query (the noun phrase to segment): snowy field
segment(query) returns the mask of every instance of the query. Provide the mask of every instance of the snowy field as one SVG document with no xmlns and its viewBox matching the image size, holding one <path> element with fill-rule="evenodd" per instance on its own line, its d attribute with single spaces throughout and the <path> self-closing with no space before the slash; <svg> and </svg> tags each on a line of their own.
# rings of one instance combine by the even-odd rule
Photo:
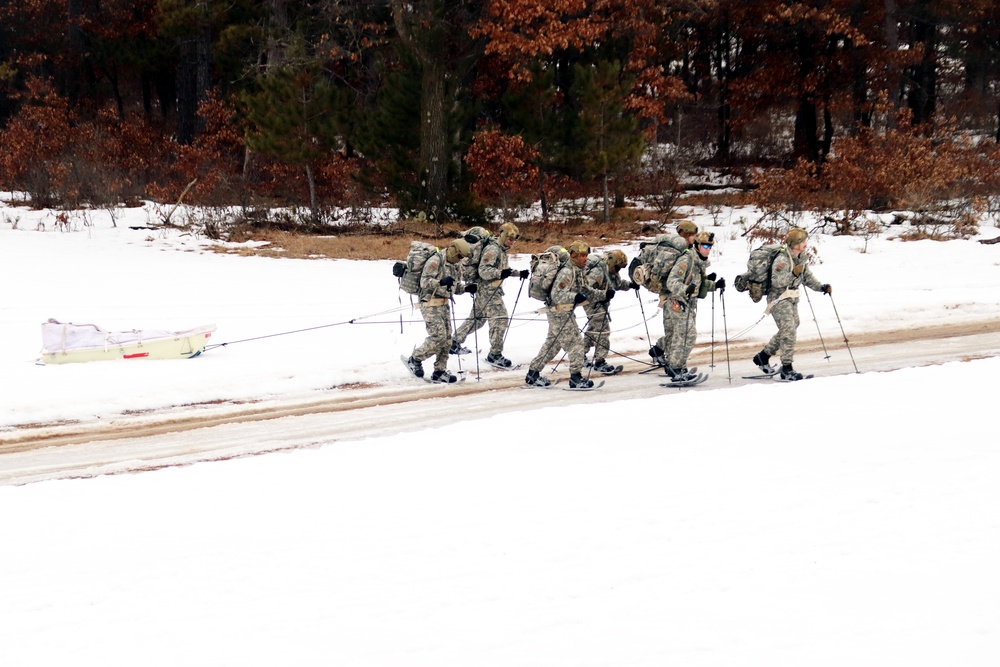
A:
<svg viewBox="0 0 1000 667">
<path fill-rule="evenodd" d="M 997 357 L 881 373 L 823 376 L 823 366 L 797 368 L 819 375 L 810 382 L 729 387 L 719 369 L 700 392 L 663 393 L 652 380 L 647 398 L 546 408 L 542 389 L 537 408 L 486 419 L 456 411 L 453 425 L 427 428 L 416 410 L 411 432 L 255 457 L 141 473 L 0 487 L 0 664 L 476 666 L 691 666 L 996 665 L 1000 660 L 1000 447 L 991 435 Z M 389 262 L 260 259 L 210 253 L 207 241 L 178 231 L 129 230 L 149 220 L 141 209 L 122 213 L 115 228 L 94 213 L 91 226 L 39 231 L 34 211 L 3 208 L 0 226 L 0 341 L 0 437 L 25 424 L 108 421 L 124 415 L 188 404 L 343 393 L 357 381 L 429 387 L 409 377 L 397 359 L 424 338 L 423 325 L 395 289 Z M 1000 309 L 1000 250 L 971 241 L 903 243 L 889 236 L 870 240 L 817 236 L 817 278 L 834 286 L 834 300 L 813 292 L 800 306 L 803 340 L 822 332 L 832 356 L 846 357 L 841 336 L 938 324 L 994 322 Z M 213 343 L 230 343 L 193 360 L 39 366 L 40 324 L 49 318 L 119 330 L 218 326 Z M 702 302 L 698 339 L 764 341 L 775 329 L 748 297 L 727 289 L 724 302 Z M 639 357 L 662 329 L 655 304 L 625 292 L 612 301 L 612 349 Z M 512 279 L 505 298 L 515 317 L 505 354 L 527 364 L 545 337 L 544 318 Z M 729 280 L 743 269 L 748 250 L 733 213 L 719 224 L 693 210 L 690 217 L 719 236 L 712 269 Z M 747 359 L 732 359 L 734 374 L 753 370 Z M 458 297 L 459 317 L 468 311 L 469 297 Z M 528 266 L 523 253 L 512 258 L 515 269 Z M 475 383 L 474 359 L 462 363 Z M 990 222 L 980 238 L 998 234 Z"/>
</svg>

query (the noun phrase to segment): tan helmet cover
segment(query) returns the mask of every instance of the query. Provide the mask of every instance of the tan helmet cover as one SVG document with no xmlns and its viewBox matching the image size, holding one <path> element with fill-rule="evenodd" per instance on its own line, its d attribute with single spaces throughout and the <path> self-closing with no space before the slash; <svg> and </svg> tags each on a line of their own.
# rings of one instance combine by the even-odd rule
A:
<svg viewBox="0 0 1000 667">
<path fill-rule="evenodd" d="M 792 227 L 786 235 L 785 240 L 786 246 L 793 247 L 807 240 L 807 234 L 806 230 L 800 227 Z"/>
<path fill-rule="evenodd" d="M 463 238 L 459 238 L 453 240 L 446 249 L 446 258 L 448 262 L 455 263 L 468 256 L 471 251 L 471 247 L 468 241 Z"/>
<path fill-rule="evenodd" d="M 576 240 L 569 244 L 568 249 L 571 255 L 590 254 L 590 248 L 584 241 Z"/>
<path fill-rule="evenodd" d="M 498 239 L 501 245 L 505 247 L 509 247 L 518 239 L 520 234 L 517 226 L 512 222 L 505 222 L 500 227 L 498 233 Z"/>
<path fill-rule="evenodd" d="M 626 266 L 627 262 L 627 258 L 624 252 L 616 249 L 608 253 L 607 258 L 608 269 L 612 271 L 617 271 Z"/>
<path fill-rule="evenodd" d="M 688 220 L 681 220 L 677 225 L 676 229 L 678 234 L 683 235 L 687 235 L 694 234 L 698 233 L 698 227 L 692 221 Z"/>
</svg>

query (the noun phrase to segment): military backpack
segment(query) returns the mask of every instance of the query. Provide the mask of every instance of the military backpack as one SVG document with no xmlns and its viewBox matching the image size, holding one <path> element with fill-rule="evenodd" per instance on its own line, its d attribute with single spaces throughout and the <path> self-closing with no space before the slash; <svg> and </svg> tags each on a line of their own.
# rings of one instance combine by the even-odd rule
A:
<svg viewBox="0 0 1000 667">
<path fill-rule="evenodd" d="M 738 292 L 748 292 L 753 302 L 759 302 L 771 288 L 771 269 L 778 254 L 783 246 L 779 244 L 768 244 L 751 251 L 747 264 L 747 271 L 736 276 L 733 283 Z"/>
</svg>

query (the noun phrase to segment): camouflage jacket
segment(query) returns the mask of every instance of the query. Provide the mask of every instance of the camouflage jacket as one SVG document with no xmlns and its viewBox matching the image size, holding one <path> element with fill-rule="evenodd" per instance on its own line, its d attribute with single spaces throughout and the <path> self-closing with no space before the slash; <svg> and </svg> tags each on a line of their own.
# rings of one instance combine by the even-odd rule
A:
<svg viewBox="0 0 1000 667">
<path fill-rule="evenodd" d="M 583 271 L 586 289 L 585 293 L 590 301 L 594 303 L 606 301 L 606 294 L 608 289 L 620 290 L 624 288 L 625 282 L 618 272 L 611 272 L 608 267 L 606 255 L 591 254 L 588 258 L 587 263 Z"/>
<path fill-rule="evenodd" d="M 473 273 L 477 282 L 488 283 L 500 280 L 501 272 L 508 267 L 508 262 L 507 253 L 497 240 L 491 238 L 487 243 L 479 262 Z"/>
<path fill-rule="evenodd" d="M 552 306 L 573 304 L 577 293 L 588 294 L 584 278 L 584 272 L 576 267 L 571 261 L 566 261 L 559 269 L 554 279 L 549 295 L 547 305 Z"/>
<path fill-rule="evenodd" d="M 460 283 L 461 275 L 461 267 L 459 263 L 448 263 L 445 256 L 445 250 L 440 250 L 427 260 L 421 273 L 419 299 L 422 303 L 434 298 L 450 299 L 455 294 L 464 294 L 464 283 Z M 441 285 L 441 281 L 448 275 L 454 280 L 453 285 L 446 287 Z"/>
<path fill-rule="evenodd" d="M 787 246 L 781 246 L 771 266 L 771 287 L 767 295 L 768 303 L 780 299 L 787 289 L 796 289 L 803 284 L 815 291 L 821 291 L 822 284 L 813 275 L 808 266 L 808 259 L 803 252 L 797 258 L 793 257 Z M 796 266 L 803 266 L 800 275 L 796 276 L 793 271 Z"/>
</svg>

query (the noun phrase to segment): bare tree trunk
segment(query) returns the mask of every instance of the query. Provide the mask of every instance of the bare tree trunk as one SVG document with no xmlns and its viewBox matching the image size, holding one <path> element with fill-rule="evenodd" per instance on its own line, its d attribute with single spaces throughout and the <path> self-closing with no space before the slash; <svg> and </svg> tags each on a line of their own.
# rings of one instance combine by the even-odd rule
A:
<svg viewBox="0 0 1000 667">
<path fill-rule="evenodd" d="M 446 90 L 444 63 L 440 60 L 431 58 L 424 64 L 422 77 L 420 151 L 420 163 L 423 176 L 428 218 L 438 223 L 443 212 L 443 207 L 447 199 L 447 192 L 449 157 L 445 104 Z"/>
</svg>

